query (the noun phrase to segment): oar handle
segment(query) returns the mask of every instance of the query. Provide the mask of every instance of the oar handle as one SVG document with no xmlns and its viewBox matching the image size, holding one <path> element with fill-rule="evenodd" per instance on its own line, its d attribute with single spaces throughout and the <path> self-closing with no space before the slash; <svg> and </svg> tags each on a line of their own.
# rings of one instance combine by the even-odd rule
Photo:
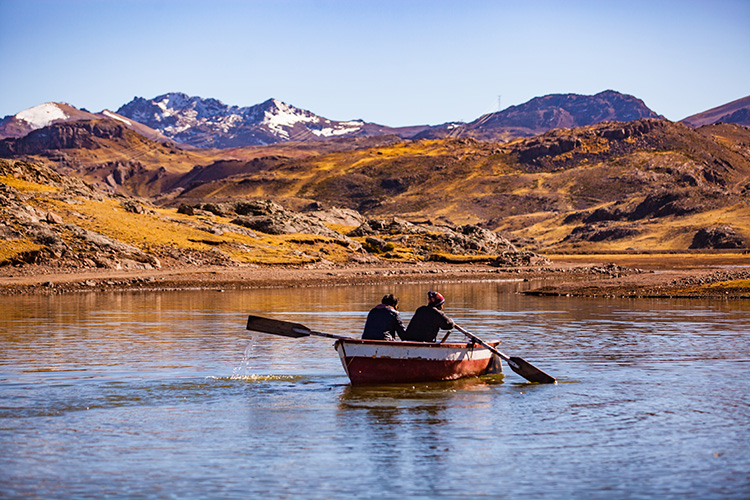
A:
<svg viewBox="0 0 750 500">
<path fill-rule="evenodd" d="M 343 336 L 315 331 L 309 330 L 307 330 L 304 332 L 310 335 L 320 336 L 329 338 L 343 340 L 353 340 L 353 337 Z"/>
</svg>

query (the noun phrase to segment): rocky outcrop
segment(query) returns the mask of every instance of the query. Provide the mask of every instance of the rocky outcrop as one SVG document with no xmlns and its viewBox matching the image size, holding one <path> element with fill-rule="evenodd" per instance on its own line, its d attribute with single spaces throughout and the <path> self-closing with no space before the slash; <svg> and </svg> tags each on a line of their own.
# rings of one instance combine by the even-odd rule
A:
<svg viewBox="0 0 750 500">
<path fill-rule="evenodd" d="M 376 253 L 388 252 L 400 247 L 409 249 L 419 256 L 433 260 L 441 260 L 437 257 L 442 254 L 461 255 L 485 255 L 490 256 L 502 254 L 509 255 L 519 253 L 518 249 L 507 239 L 496 233 L 475 225 L 456 226 L 447 224 L 434 224 L 429 221 L 414 223 L 395 217 L 386 219 L 369 219 L 347 235 L 353 237 L 366 237 L 365 248 Z"/>
<path fill-rule="evenodd" d="M 548 258 L 530 251 L 505 251 L 498 255 L 488 263 L 494 267 L 525 267 L 549 265 L 553 263 Z"/>
<path fill-rule="evenodd" d="M 360 244 L 344 235 L 328 227 L 321 218 L 289 210 L 270 200 L 258 200 L 254 201 L 241 201 L 233 203 L 204 203 L 193 206 L 183 203 L 178 208 L 178 213 L 195 216 L 208 214 L 231 218 L 231 226 L 249 229 L 254 236 L 256 232 L 272 235 L 307 234 L 322 236 L 335 240 L 343 246 L 358 250 L 362 248 Z M 342 216 L 345 212 L 334 212 Z M 348 213 L 349 218 L 354 216 Z"/>
<path fill-rule="evenodd" d="M 0 141 L 0 156 L 8 158 L 21 155 L 31 155 L 51 150 L 68 149 L 94 149 L 100 147 L 99 143 L 96 139 L 107 139 L 122 138 L 126 130 L 124 125 L 111 120 L 90 120 L 92 121 L 69 122 L 58 123 L 33 131 L 20 139 L 7 139 Z"/>
<path fill-rule="evenodd" d="M 694 236 L 692 242 L 689 248 L 694 249 L 737 249 L 748 247 L 748 242 L 742 235 L 738 234 L 734 228 L 728 225 L 722 225 L 709 228 L 701 228 Z"/>
<path fill-rule="evenodd" d="M 18 248 L 17 252 L 9 252 L 5 258 L 0 259 L 0 265 L 44 264 L 59 267 L 75 268 L 96 267 L 120 269 L 125 268 L 149 269 L 161 267 L 159 259 L 134 246 L 119 241 L 100 233 L 66 222 L 60 214 L 39 207 L 46 205 L 39 197 L 75 205 L 83 200 L 100 201 L 104 199 L 100 193 L 79 179 L 62 175 L 39 164 L 0 160 L 0 176 L 19 179 L 30 184 L 17 189 L 7 184 L 0 184 L 0 233 L 5 239 L 5 243 L 9 249 Z M 123 200 L 121 206 L 124 210 L 135 213 L 146 213 L 147 209 L 134 200 Z"/>
</svg>

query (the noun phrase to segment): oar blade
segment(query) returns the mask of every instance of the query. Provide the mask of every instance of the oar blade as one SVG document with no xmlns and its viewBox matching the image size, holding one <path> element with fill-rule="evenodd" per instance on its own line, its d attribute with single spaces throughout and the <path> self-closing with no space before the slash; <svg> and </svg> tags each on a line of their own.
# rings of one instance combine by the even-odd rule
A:
<svg viewBox="0 0 750 500">
<path fill-rule="evenodd" d="M 311 334 L 309 329 L 303 325 L 295 323 L 250 315 L 248 319 L 246 330 L 255 331 L 272 334 L 296 338 L 309 336 Z"/>
<path fill-rule="evenodd" d="M 512 370 L 518 374 L 531 382 L 554 384 L 556 383 L 556 379 L 536 367 L 523 359 L 518 357 L 510 357 L 508 361 L 507 361 Z"/>
</svg>

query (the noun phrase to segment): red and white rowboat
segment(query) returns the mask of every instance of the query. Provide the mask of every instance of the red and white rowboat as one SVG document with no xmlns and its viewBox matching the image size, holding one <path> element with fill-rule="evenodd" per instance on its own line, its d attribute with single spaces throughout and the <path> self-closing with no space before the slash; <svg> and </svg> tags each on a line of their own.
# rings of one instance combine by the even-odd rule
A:
<svg viewBox="0 0 750 500">
<path fill-rule="evenodd" d="M 460 379 L 460 378 L 503 373 L 499 357 L 488 349 L 477 343 L 435 343 L 350 339 L 339 338 L 334 345 L 352 385 L 423 382 Z M 489 342 L 494 348 L 499 342 Z"/>
<path fill-rule="evenodd" d="M 338 353 L 344 368 L 353 385 L 388 383 L 404 383 L 449 380 L 482 375 L 503 373 L 500 359 L 505 360 L 514 371 L 531 382 L 556 384 L 556 379 L 519 357 L 510 357 L 495 349 L 499 342 L 486 342 L 457 324 L 455 328 L 472 340 L 469 344 L 428 343 L 420 342 L 364 340 L 316 331 L 297 323 L 250 315 L 247 324 L 249 330 L 296 338 L 312 335 L 336 339 L 334 346 Z"/>
</svg>

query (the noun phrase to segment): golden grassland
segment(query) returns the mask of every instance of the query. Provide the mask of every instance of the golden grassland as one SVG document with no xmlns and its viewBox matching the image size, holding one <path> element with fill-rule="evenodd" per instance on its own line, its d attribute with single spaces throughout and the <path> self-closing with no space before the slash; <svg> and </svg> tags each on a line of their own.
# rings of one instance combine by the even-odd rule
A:
<svg viewBox="0 0 750 500">
<path fill-rule="evenodd" d="M 28 181 L 12 176 L 5 175 L 0 177 L 0 183 L 4 184 L 20 191 L 25 192 L 40 193 L 59 192 L 61 188 L 54 186 L 50 186 Z"/>
<path fill-rule="evenodd" d="M 344 261 L 351 252 L 332 238 L 313 235 L 265 235 L 261 233 L 255 237 L 228 231 L 218 234 L 212 234 L 198 228 L 202 222 L 229 223 L 229 219 L 216 216 L 191 217 L 177 213 L 175 209 L 155 209 L 153 213 L 137 214 L 124 210 L 118 201 L 111 199 L 97 200 L 79 199 L 72 204 L 61 200 L 39 197 L 31 203 L 41 212 L 51 212 L 61 217 L 65 223 L 73 224 L 132 246 L 148 253 L 153 252 L 158 253 L 168 247 L 175 249 L 202 251 L 220 250 L 238 262 L 254 264 L 301 264 L 315 262 L 323 258 L 332 261 Z M 43 247 L 25 239 L 0 240 L 0 261 L 8 260 L 21 253 Z"/>
<path fill-rule="evenodd" d="M 4 239 L 0 239 L 0 262 L 6 262 L 16 257 L 21 254 L 28 252 L 40 250 L 44 247 L 37 243 L 35 243 L 26 238 L 10 239 L 2 238 Z"/>
</svg>

